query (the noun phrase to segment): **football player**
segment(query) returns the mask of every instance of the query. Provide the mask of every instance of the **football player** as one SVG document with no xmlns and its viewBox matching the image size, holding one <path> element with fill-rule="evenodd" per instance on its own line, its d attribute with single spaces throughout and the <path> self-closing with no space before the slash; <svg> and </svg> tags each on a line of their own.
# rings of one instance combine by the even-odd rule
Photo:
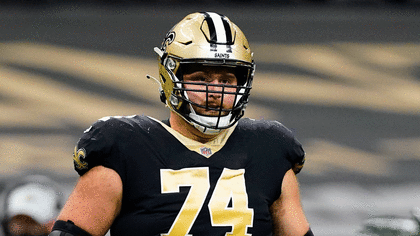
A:
<svg viewBox="0 0 420 236">
<path fill-rule="evenodd" d="M 304 161 L 304 152 L 301 145 L 293 136 L 290 130 L 277 121 L 259 121 L 242 118 L 247 106 L 255 70 L 255 65 L 250 47 L 244 33 L 225 16 L 211 12 L 201 12 L 188 15 L 168 32 L 161 46 L 154 50 L 158 55 L 159 78 L 147 77 L 158 81 L 160 85 L 160 99 L 170 110 L 169 120 L 161 121 L 148 116 L 106 117 L 99 120 L 84 132 L 74 151 L 74 164 L 80 178 L 56 222 L 51 236 L 103 235 L 110 229 L 111 235 L 292 235 L 313 235 L 311 231 L 300 202 L 298 183 L 295 174 L 302 168 Z"/>
<path fill-rule="evenodd" d="M 46 176 L 42 175 L 30 175 L 24 177 L 16 183 L 11 184 L 6 190 L 3 197 L 4 199 L 2 222 L 2 229 L 5 236 L 47 236 L 50 232 L 56 218 L 64 203 L 64 197 L 61 189 L 58 184 Z"/>
</svg>

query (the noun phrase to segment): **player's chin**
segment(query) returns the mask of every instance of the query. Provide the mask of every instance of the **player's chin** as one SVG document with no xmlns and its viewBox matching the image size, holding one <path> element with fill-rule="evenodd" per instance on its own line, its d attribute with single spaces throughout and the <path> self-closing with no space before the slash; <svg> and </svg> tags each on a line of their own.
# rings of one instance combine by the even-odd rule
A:
<svg viewBox="0 0 420 236">
<path fill-rule="evenodd" d="M 192 106 L 196 114 L 197 113 L 199 115 L 213 117 L 211 116 L 217 117 L 221 116 L 225 116 L 229 114 L 231 109 L 232 109 L 232 105 L 228 104 L 223 104 L 221 107 L 220 104 L 208 104 L 206 107 L 206 104 L 203 104 L 199 106 L 198 105 L 194 105 Z"/>
</svg>

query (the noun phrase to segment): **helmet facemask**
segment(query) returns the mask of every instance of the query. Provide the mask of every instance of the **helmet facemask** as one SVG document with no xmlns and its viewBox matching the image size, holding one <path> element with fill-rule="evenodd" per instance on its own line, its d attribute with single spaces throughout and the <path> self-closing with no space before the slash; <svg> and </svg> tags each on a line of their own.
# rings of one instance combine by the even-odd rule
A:
<svg viewBox="0 0 420 236">
<path fill-rule="evenodd" d="M 237 84 L 235 85 L 221 83 L 217 84 L 204 82 L 190 81 L 186 81 L 183 77 L 184 68 L 191 66 L 195 68 L 206 67 L 221 66 L 218 64 L 193 64 L 187 63 L 181 65 L 180 71 L 177 77 L 182 79 L 174 87 L 174 94 L 179 94 L 177 99 L 181 100 L 183 105 L 178 113 L 187 114 L 187 120 L 191 122 L 198 129 L 204 133 L 220 132 L 221 129 L 225 129 L 234 125 L 244 114 L 244 110 L 247 106 L 249 94 L 251 88 L 250 84 L 252 82 L 247 80 L 250 69 L 243 67 L 234 67 L 224 64 L 223 67 L 227 67 L 230 71 L 234 70 L 237 80 Z M 196 103 L 192 97 L 187 94 L 191 93 L 206 98 L 201 104 Z M 211 97 L 217 97 L 216 102 L 212 100 L 210 102 Z M 208 112 L 204 113 L 199 110 Z"/>
</svg>

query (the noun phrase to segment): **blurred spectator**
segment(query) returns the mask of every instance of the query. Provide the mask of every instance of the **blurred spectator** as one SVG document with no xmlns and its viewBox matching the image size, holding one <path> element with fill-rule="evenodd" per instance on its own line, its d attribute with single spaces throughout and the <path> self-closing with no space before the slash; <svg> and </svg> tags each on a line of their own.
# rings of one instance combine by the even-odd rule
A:
<svg viewBox="0 0 420 236">
<path fill-rule="evenodd" d="M 61 209 L 64 202 L 63 193 L 57 183 L 56 183 L 46 176 L 38 175 L 31 175 L 24 178 L 6 189 L 4 196 L 4 201 L 2 221 L 2 230 L 5 236 L 43 236 L 49 234 L 54 223 L 56 217 Z"/>
</svg>

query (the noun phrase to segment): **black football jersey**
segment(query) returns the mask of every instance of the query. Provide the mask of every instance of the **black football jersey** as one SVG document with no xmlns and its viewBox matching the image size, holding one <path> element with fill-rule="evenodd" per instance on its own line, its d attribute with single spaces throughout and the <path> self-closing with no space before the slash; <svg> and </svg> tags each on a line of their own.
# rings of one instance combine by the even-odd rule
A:
<svg viewBox="0 0 420 236">
<path fill-rule="evenodd" d="M 204 144 L 187 139 L 163 123 L 152 118 L 144 116 L 132 116 L 128 117 L 109 117 L 101 119 L 87 130 L 77 144 L 74 155 L 75 170 L 82 175 L 95 166 L 101 165 L 115 170 L 121 177 L 123 184 L 123 199 L 121 212 L 111 227 L 111 235 L 213 235 L 272 235 L 272 224 L 269 209 L 272 203 L 280 196 L 283 177 L 288 170 L 292 168 L 292 163 L 288 160 L 303 160 L 304 152 L 300 144 L 286 127 L 276 121 L 257 121 L 243 118 L 233 127 L 225 131 L 216 139 Z"/>
</svg>

